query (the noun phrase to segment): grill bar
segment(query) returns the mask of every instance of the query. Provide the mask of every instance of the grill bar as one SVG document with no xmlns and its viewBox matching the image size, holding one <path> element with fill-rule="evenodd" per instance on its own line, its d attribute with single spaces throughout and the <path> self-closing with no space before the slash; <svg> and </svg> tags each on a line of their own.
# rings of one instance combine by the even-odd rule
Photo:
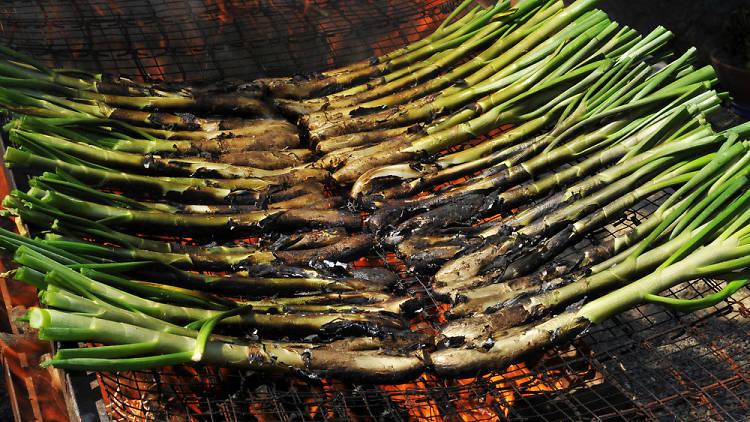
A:
<svg viewBox="0 0 750 422">
<path fill-rule="evenodd" d="M 77 0 L 69 2 L 35 0 L 6 2 L 0 9 L 0 34 L 6 43 L 51 65 L 82 68 L 109 73 L 133 76 L 148 80 L 166 80 L 180 82 L 209 82 L 231 79 L 249 80 L 257 77 L 307 73 L 364 59 L 391 50 L 419 38 L 420 34 L 438 25 L 442 17 L 457 4 L 457 0 L 390 0 L 382 2 L 359 2 L 291 0 L 208 0 L 187 2 L 172 0 Z"/>
<path fill-rule="evenodd" d="M 470 381 L 426 379 L 404 388 L 394 389 L 369 385 L 351 385 L 329 380 L 262 380 L 252 374 L 208 367 L 176 368 L 128 373 L 104 373 L 71 379 L 81 409 L 92 401 L 89 383 L 94 379 L 112 420 L 326 420 L 361 419 L 408 420 L 418 415 L 428 420 L 451 420 L 469 414 L 476 420 L 492 420 L 498 416 L 515 420 L 632 420 L 693 419 L 734 420 L 750 414 L 750 343 L 747 335 L 750 331 L 750 292 L 746 288 L 730 301 L 693 315 L 683 315 L 652 306 L 641 306 L 592 330 L 570 347 L 559 348 L 498 373 L 487 374 Z M 383 2 L 361 2 L 289 0 L 224 1 L 118 0 L 76 0 L 65 6 L 53 1 L 37 0 L 30 2 L 12 1 L 0 10 L 0 33 L 10 45 L 56 66 L 73 66 L 153 80 L 204 82 L 312 72 L 386 52 L 415 39 L 434 26 L 458 2 L 441 0 L 390 0 Z M 423 315 L 428 330 L 441 304 L 429 293 L 428 282 L 409 272 L 392 254 L 382 253 L 359 262 L 361 266 L 384 265 L 399 273 L 406 290 L 415 295 L 428 293 Z M 657 195 L 631 209 L 625 218 L 590 236 L 593 240 L 612 236 L 646 218 L 664 196 Z M 699 280 L 671 289 L 672 296 L 690 298 L 720 290 L 712 280 Z M 565 387 L 549 387 L 565 381 Z"/>
</svg>

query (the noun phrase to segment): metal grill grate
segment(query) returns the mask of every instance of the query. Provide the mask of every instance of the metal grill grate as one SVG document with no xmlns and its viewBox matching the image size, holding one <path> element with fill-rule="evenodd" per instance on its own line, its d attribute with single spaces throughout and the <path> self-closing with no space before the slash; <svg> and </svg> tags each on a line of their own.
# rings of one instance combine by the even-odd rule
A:
<svg viewBox="0 0 750 422">
<path fill-rule="evenodd" d="M 204 367 L 99 375 L 109 410 L 114 420 L 170 420 L 186 418 L 211 421 L 278 420 L 468 420 L 475 421 L 504 419 L 538 421 L 587 420 L 744 420 L 750 412 L 750 291 L 744 289 L 729 301 L 697 313 L 684 315 L 650 305 L 641 306 L 596 327 L 572 345 L 558 348 L 497 373 L 484 374 L 470 380 L 443 380 L 426 377 L 398 387 L 347 384 L 339 381 L 283 379 L 260 382 L 250 374 Z M 594 239 L 603 239 L 628 229 L 647 217 L 667 193 L 660 193 L 629 210 L 624 218 L 595 233 L 573 249 L 585 247 Z M 682 284 L 668 292 L 675 297 L 692 298 L 720 291 L 721 285 L 705 279 Z M 406 272 L 391 254 L 368 260 L 369 264 L 381 262 L 403 275 L 411 293 L 420 294 L 428 291 L 424 282 Z M 435 316 L 428 305 L 423 312 Z M 440 304 L 432 298 L 435 307 Z"/>
<path fill-rule="evenodd" d="M 214 81 L 228 79 L 250 80 L 257 77 L 308 73 L 360 60 L 389 51 L 419 38 L 421 33 L 436 26 L 457 1 L 447 0 L 394 0 L 380 1 L 300 0 L 84 0 L 57 1 L 49 0 L 14 0 L 0 4 L 0 35 L 4 43 L 51 64 L 173 82 Z"/>
<path fill-rule="evenodd" d="M 205 367 L 182 367 L 153 371 L 97 374 L 98 386 L 112 420 L 345 420 L 495 420 L 499 417 L 517 420 L 696 420 L 742 420 L 750 414 L 750 291 L 744 289 L 728 302 L 693 315 L 683 315 L 644 305 L 595 328 L 571 346 L 556 349 L 499 373 L 487 374 L 472 380 L 441 380 L 424 378 L 403 387 L 352 385 L 330 380 L 269 379 L 238 371 Z M 14 1 L 0 4 L 0 34 L 6 43 L 50 64 L 169 81 L 215 81 L 312 72 L 366 58 L 404 45 L 435 25 L 458 1 L 440 0 L 341 1 L 337 0 L 73 0 L 66 2 L 47 0 Z M 624 219 L 597 232 L 576 247 L 616 234 L 646 217 L 661 199 L 656 197 L 637 205 Z M 383 262 L 402 274 L 411 294 L 428 293 L 427 284 L 405 271 L 392 256 L 383 255 L 361 263 Z M 672 295 L 690 298 L 720 290 L 712 280 L 698 280 L 672 289 Z M 423 310 L 429 324 L 439 303 Z"/>
</svg>

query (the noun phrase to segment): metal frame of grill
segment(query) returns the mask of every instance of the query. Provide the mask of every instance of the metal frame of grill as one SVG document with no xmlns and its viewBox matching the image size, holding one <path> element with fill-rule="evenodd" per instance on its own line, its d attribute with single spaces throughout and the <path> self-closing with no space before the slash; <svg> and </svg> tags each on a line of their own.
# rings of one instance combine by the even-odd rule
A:
<svg viewBox="0 0 750 422">
<path fill-rule="evenodd" d="M 647 304 L 596 327 L 574 343 L 527 359 L 528 371 L 513 366 L 503 373 L 484 374 L 467 383 L 444 380 L 427 380 L 396 390 L 324 380 L 273 380 L 263 383 L 251 374 L 200 366 L 190 371 L 179 368 L 128 373 L 65 374 L 79 413 L 85 420 L 106 414 L 113 420 L 342 420 L 347 419 L 410 420 L 417 414 L 427 420 L 468 420 L 494 420 L 498 417 L 516 420 L 646 420 L 683 419 L 738 420 L 750 414 L 750 290 L 744 288 L 731 300 L 695 314 L 684 315 Z M 14 47 L 56 65 L 81 67 L 157 80 L 210 82 L 227 79 L 309 72 L 365 58 L 401 46 L 435 24 L 457 1 L 433 0 L 389 0 L 361 10 L 346 9 L 345 1 L 327 0 L 198 1 L 186 3 L 169 0 L 74 0 L 64 7 L 51 1 L 34 0 L 0 8 L 0 34 Z M 624 218 L 593 234 L 576 247 L 619 233 L 648 216 L 662 199 L 658 194 L 630 210 Z M 432 305 L 424 307 L 425 319 L 440 304 L 429 295 L 428 283 L 406 272 L 392 256 L 383 253 L 367 262 L 380 261 L 402 275 L 404 284 L 412 294 L 427 294 Z M 721 288 L 712 280 L 697 280 L 672 289 L 671 295 L 687 298 L 713 293 Z M 541 388 L 562 378 L 570 382 L 563 388 Z M 26 177 L 16 173 L 14 179 L 24 185 Z"/>
</svg>

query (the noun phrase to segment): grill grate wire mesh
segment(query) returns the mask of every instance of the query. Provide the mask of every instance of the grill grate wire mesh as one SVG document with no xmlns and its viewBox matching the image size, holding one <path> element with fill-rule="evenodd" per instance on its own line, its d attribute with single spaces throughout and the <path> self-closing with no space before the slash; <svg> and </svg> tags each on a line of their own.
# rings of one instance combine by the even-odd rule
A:
<svg viewBox="0 0 750 422">
<path fill-rule="evenodd" d="M 683 315 L 652 306 L 641 306 L 591 330 L 573 345 L 559 348 L 527 362 L 528 370 L 513 365 L 503 373 L 486 374 L 470 381 L 425 380 L 399 389 L 347 384 L 328 380 L 259 382 L 252 374 L 207 367 L 96 374 L 97 385 L 112 420 L 194 420 L 198 421 L 291 420 L 406 420 L 418 418 L 429 420 L 580 420 L 741 420 L 750 415 L 750 293 L 746 288 L 729 301 L 695 314 Z M 173 82 L 207 82 L 313 72 L 381 54 L 419 38 L 459 2 L 447 0 L 400 0 L 348 2 L 337 0 L 188 0 L 73 0 L 65 2 L 47 0 L 13 1 L 0 5 L 0 33 L 5 43 L 50 64 Z M 620 233 L 647 217 L 662 199 L 657 195 L 629 210 L 625 218 L 598 231 L 576 247 Z M 378 261 L 400 273 L 411 294 L 428 294 L 427 314 L 441 305 L 430 295 L 427 282 L 409 273 L 392 255 L 382 254 L 362 263 L 366 266 Z M 721 287 L 711 280 L 697 280 L 671 289 L 671 295 L 689 298 L 717 292 Z M 546 388 L 563 379 L 565 388 Z"/>
<path fill-rule="evenodd" d="M 330 380 L 295 381 L 283 380 L 253 384 L 247 374 L 202 367 L 175 376 L 176 368 L 135 373 L 98 374 L 113 419 L 160 420 L 188 417 L 194 420 L 395 420 L 453 420 L 488 421 L 497 419 L 546 421 L 577 420 L 743 420 L 750 412 L 750 341 L 746 339 L 750 328 L 750 291 L 743 289 L 729 301 L 688 316 L 652 305 L 641 306 L 594 328 L 570 346 L 561 346 L 500 372 L 481 374 L 471 380 L 441 380 L 423 377 L 413 383 L 389 389 L 382 386 L 348 384 Z M 443 306 L 438 298 L 431 296 L 428 281 L 408 271 L 405 265 L 390 252 L 379 251 L 377 255 L 357 261 L 358 266 L 384 266 L 399 274 L 406 291 L 413 295 L 424 295 L 426 299 L 423 314 L 426 330 L 436 327 L 435 310 Z M 646 219 L 669 193 L 660 192 L 634 206 L 620 219 L 595 232 L 564 253 L 562 258 L 591 244 L 623 233 Z M 700 279 L 677 286 L 666 293 L 674 297 L 693 298 L 720 291 L 721 285 L 713 280 Z"/>
<path fill-rule="evenodd" d="M 454 0 L 388 0 L 384 1 L 292 0 L 75 0 L 66 1 L 42 0 L 14 0 L 0 4 L 0 34 L 4 42 L 43 61 L 56 65 L 172 82 L 210 82 L 228 79 L 248 80 L 262 76 L 285 76 L 291 74 L 304 74 L 365 59 L 394 49 L 419 38 L 421 33 L 437 26 L 446 12 L 459 3 Z"/>
<path fill-rule="evenodd" d="M 487 374 L 466 385 L 435 383 L 424 389 L 416 383 L 403 390 L 387 392 L 376 386 L 345 385 L 343 389 L 330 389 L 299 387 L 283 382 L 263 384 L 247 392 L 243 374 L 218 372 L 212 368 L 199 368 L 196 373 L 175 377 L 171 371 L 151 371 L 136 373 L 98 374 L 109 395 L 109 408 L 115 420 L 132 420 L 133 415 L 143 415 L 147 419 L 169 420 L 173 417 L 189 416 L 197 420 L 343 420 L 347 419 L 408 420 L 417 412 L 428 420 L 494 420 L 498 414 L 513 420 L 567 420 L 571 419 L 621 420 L 742 420 L 750 411 L 750 359 L 747 339 L 750 296 L 745 289 L 731 300 L 694 315 L 684 316 L 652 306 L 642 306 L 595 328 L 570 348 L 562 347 L 547 353 L 537 366 L 527 373 L 512 367 L 503 373 Z M 710 280 L 698 280 L 673 288 L 670 294 L 681 297 L 695 297 L 716 292 L 721 288 Z M 194 383 L 205 383 L 205 391 L 221 390 L 222 386 L 240 386 L 224 397 L 198 396 L 183 402 Z M 572 376 L 570 387 L 529 392 L 528 384 L 555 382 L 560 373 Z M 434 406 L 440 410 L 430 416 Z"/>
</svg>

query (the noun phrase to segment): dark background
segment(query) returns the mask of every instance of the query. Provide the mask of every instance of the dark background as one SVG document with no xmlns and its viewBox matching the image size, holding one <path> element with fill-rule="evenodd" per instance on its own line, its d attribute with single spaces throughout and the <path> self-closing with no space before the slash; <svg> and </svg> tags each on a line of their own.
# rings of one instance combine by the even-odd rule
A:
<svg viewBox="0 0 750 422">
<path fill-rule="evenodd" d="M 723 36 L 724 27 L 731 13 L 743 6 L 750 7 L 750 0 L 602 0 L 598 6 L 608 13 L 612 19 L 620 23 L 629 25 L 643 33 L 651 30 L 660 24 L 675 33 L 676 37 L 673 45 L 676 51 L 681 52 L 692 46 L 697 47 L 701 58 L 704 62 L 708 63 L 710 53 L 724 43 Z"/>
</svg>

